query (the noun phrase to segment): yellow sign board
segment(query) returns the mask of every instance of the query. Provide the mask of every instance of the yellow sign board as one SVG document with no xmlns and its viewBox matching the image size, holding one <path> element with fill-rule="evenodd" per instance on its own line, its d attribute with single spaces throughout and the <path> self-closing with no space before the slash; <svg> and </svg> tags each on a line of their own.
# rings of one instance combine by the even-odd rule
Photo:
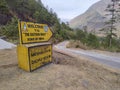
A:
<svg viewBox="0 0 120 90">
<path fill-rule="evenodd" d="M 41 24 L 29 22 L 20 21 L 19 24 L 19 32 L 20 36 L 19 34 L 20 38 L 20 43 L 23 44 L 37 43 L 49 41 L 49 40 L 52 36 L 52 32 L 49 27 L 45 24 Z"/>
<path fill-rule="evenodd" d="M 30 46 L 28 45 L 23 46 L 25 45 L 18 45 L 17 50 L 18 48 L 18 61 L 19 67 L 27 71 L 32 71 L 42 66 L 51 62 L 52 62 L 52 45 L 50 44 L 41 44 L 43 45 L 39 44 L 37 45 Z"/>
<path fill-rule="evenodd" d="M 37 68 L 38 68 L 43 65 L 47 63 L 51 62 L 52 55 L 51 51 L 52 53 L 52 49 L 51 45 L 44 45 L 44 46 L 30 47 L 29 50 L 29 55 L 30 65 L 31 71 Z"/>
</svg>

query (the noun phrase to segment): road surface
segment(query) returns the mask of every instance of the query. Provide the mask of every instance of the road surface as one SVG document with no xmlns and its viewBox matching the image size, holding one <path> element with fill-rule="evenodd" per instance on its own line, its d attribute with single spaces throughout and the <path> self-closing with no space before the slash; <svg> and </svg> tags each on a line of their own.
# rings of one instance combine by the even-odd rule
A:
<svg viewBox="0 0 120 90">
<path fill-rule="evenodd" d="M 15 47 L 17 46 L 13 44 L 2 39 L 0 39 L 0 49 L 10 49 L 14 47 Z"/>
<path fill-rule="evenodd" d="M 66 44 L 69 42 L 66 41 L 64 42 L 63 42 L 59 44 L 54 46 L 56 49 L 60 51 L 61 50 L 63 52 L 67 52 L 78 55 L 81 55 L 90 59 L 90 60 L 94 60 L 101 63 L 109 66 L 115 68 L 120 69 L 120 56 L 112 56 L 99 53 L 92 51 L 82 50 L 78 50 L 67 48 L 66 49 Z"/>
</svg>

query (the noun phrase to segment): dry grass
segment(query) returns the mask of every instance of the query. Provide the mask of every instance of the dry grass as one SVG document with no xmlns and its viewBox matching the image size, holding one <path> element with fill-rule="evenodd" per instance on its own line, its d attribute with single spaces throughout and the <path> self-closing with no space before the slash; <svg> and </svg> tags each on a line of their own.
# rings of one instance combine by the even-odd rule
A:
<svg viewBox="0 0 120 90">
<path fill-rule="evenodd" d="M 67 44 L 67 46 L 65 47 L 70 48 L 80 48 L 85 50 L 89 48 L 87 46 L 82 44 L 80 41 L 74 40 L 76 41 L 72 40 Z"/>
<path fill-rule="evenodd" d="M 82 57 L 75 58 L 58 53 L 54 52 L 53 54 L 54 60 L 55 62 L 57 60 L 56 64 L 50 64 L 35 71 L 31 73 L 27 72 L 24 71 L 18 68 L 16 64 L 17 64 L 17 60 L 16 56 L 15 49 L 13 50 L 2 50 L 2 53 L 0 50 L 0 59 L 3 64 L 0 64 L 0 90 L 120 90 L 120 71 L 117 71 L 108 69 L 105 67 L 96 63 L 91 62 L 86 59 Z"/>
</svg>

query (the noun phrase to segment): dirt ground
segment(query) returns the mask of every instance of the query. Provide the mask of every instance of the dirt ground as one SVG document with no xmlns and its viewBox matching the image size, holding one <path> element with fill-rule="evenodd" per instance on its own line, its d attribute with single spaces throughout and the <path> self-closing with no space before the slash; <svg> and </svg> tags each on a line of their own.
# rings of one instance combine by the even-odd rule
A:
<svg viewBox="0 0 120 90">
<path fill-rule="evenodd" d="M 78 58 L 72 58 L 74 57 L 64 55 L 56 52 L 53 53 L 53 58 L 54 62 L 50 64 L 36 70 L 31 73 L 30 72 L 26 72 L 17 67 L 17 58 L 16 49 L 12 49 L 10 50 L 0 50 L 0 90 L 120 90 L 120 71 L 118 70 L 111 69 L 108 67 L 102 65 L 95 62 L 89 61 L 85 58 L 81 56 L 76 57 Z"/>
</svg>

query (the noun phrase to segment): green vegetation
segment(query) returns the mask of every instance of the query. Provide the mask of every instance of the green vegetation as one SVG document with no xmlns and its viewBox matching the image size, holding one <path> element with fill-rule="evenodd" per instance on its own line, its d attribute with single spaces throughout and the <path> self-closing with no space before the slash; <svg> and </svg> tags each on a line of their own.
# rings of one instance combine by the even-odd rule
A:
<svg viewBox="0 0 120 90">
<path fill-rule="evenodd" d="M 38 2 L 37 2 L 34 0 L 12 0 L 12 2 L 9 0 L 0 0 L 0 36 L 6 36 L 9 40 L 13 40 L 18 41 L 18 28 L 17 26 L 18 20 L 34 22 L 39 23 L 46 24 L 50 25 L 49 26 L 52 30 L 54 34 L 53 40 L 51 40 L 55 43 L 62 41 L 66 39 L 69 39 L 73 37 L 72 32 L 73 34 L 73 31 L 68 25 L 64 23 L 60 23 L 60 21 L 57 16 L 57 15 L 53 10 L 48 8 L 49 7 L 44 7 L 44 5 L 40 2 L 42 1 L 38 0 Z"/>
<path fill-rule="evenodd" d="M 108 41 L 108 46 L 110 47 L 113 45 L 111 44 L 115 42 L 113 40 L 115 36 L 116 38 L 117 36 L 118 35 L 114 32 L 118 29 L 115 27 L 115 23 L 116 24 L 118 20 L 117 15 L 118 17 L 118 13 L 116 13 L 120 10 L 118 10 L 119 4 L 119 0 L 111 0 L 111 4 L 108 5 L 106 9 L 106 12 L 109 13 L 105 15 L 108 17 L 109 15 L 110 19 L 110 20 L 104 23 L 106 24 L 105 27 L 100 31 L 104 31 L 106 33 L 106 37 Z"/>
<path fill-rule="evenodd" d="M 1 0 L 0 3 L 0 14 L 7 14 L 8 12 L 8 8 L 7 4 L 5 0 Z"/>
<path fill-rule="evenodd" d="M 111 0 L 111 4 L 108 4 L 108 5 L 105 11 L 106 11 L 107 15 L 106 13 L 106 17 L 107 17 L 111 18 L 106 22 L 105 21 L 105 26 L 102 30 L 101 28 L 101 31 L 105 32 L 105 36 L 106 37 L 102 38 L 101 45 L 105 48 L 106 48 L 111 51 L 115 51 L 120 52 L 120 39 L 117 38 L 117 34 L 115 32 L 117 31 L 116 24 L 117 22 L 118 24 L 120 17 L 119 19 L 120 12 L 119 14 L 120 10 L 119 12 L 120 8 L 118 7 L 120 7 L 119 0 Z"/>
<path fill-rule="evenodd" d="M 73 36 L 75 36 L 71 42 L 69 43 L 74 44 L 67 47 L 71 47 L 77 48 L 88 49 L 97 49 L 110 51 L 115 52 L 120 52 L 120 39 L 114 38 L 112 38 L 111 48 L 110 46 L 109 48 L 109 37 L 99 37 L 94 34 L 90 33 L 87 33 L 87 32 L 83 30 L 78 29 L 75 31 L 75 35 Z"/>
<path fill-rule="evenodd" d="M 13 40 L 18 40 L 18 29 L 17 31 L 18 27 L 18 19 L 15 17 L 13 17 L 10 22 L 8 22 L 5 26 L 1 26 L 0 31 L 1 35 L 5 35 L 6 37 L 7 38 Z"/>
<path fill-rule="evenodd" d="M 93 48 L 98 48 L 100 44 L 99 45 L 99 40 L 97 36 L 91 33 L 86 33 L 88 32 L 78 29 L 76 31 L 76 36 L 75 40 L 80 40 L 81 42 L 82 43 L 86 46 Z"/>
</svg>

